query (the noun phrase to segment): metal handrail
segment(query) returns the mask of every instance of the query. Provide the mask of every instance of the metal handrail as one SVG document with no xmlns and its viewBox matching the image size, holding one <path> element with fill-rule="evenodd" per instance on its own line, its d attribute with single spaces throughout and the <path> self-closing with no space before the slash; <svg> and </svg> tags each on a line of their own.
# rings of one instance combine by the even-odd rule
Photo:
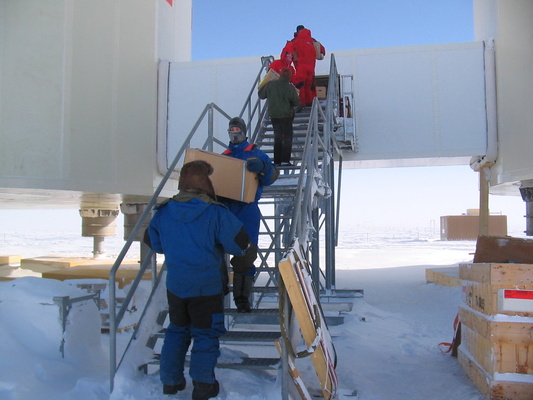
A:
<svg viewBox="0 0 533 400">
<path fill-rule="evenodd" d="M 294 203 L 294 213 L 289 232 L 288 241 L 290 247 L 298 237 L 300 245 L 307 245 L 306 253 L 314 241 L 312 235 L 317 235 L 313 212 L 317 205 L 322 200 L 325 217 L 326 233 L 326 263 L 325 282 L 326 290 L 330 290 L 334 281 L 334 256 L 328 254 L 334 246 L 336 231 L 335 227 L 337 219 L 333 217 L 335 212 L 333 191 L 334 179 L 334 151 L 342 161 L 342 155 L 334 135 L 336 104 L 338 110 L 338 75 L 334 55 L 331 55 L 331 61 L 325 114 L 322 109 L 317 98 L 313 100 L 302 159 L 296 197 Z M 288 355 L 289 351 L 283 341 L 282 346 L 282 388 L 287 388 L 289 378 Z M 319 200 L 319 194 L 314 189 L 314 180 L 317 175 L 332 192 Z M 313 279 L 317 288 L 320 287 L 319 266 L 312 263 Z M 287 390 L 282 390 L 282 399 L 287 400 L 289 396 Z M 324 152 L 319 166 L 319 150 Z M 286 303 L 284 312 L 288 312 L 289 302 Z M 319 126 L 322 122 L 322 134 Z"/>
<path fill-rule="evenodd" d="M 289 244 L 297 237 L 301 239 L 300 243 L 309 241 L 309 230 L 312 225 L 312 217 L 311 212 L 314 193 L 312 193 L 313 185 L 312 181 L 317 171 L 331 191 L 331 202 L 335 198 L 333 189 L 334 183 L 333 177 L 335 153 L 342 164 L 342 154 L 334 134 L 334 128 L 336 124 L 336 115 L 338 111 L 339 87 L 338 73 L 333 53 L 331 57 L 325 112 L 321 108 L 317 98 L 313 100 L 300 171 L 296 198 L 294 203 L 295 209 L 288 239 Z M 332 205 L 328 200 L 330 210 L 337 213 L 334 218 L 329 218 L 329 223 L 333 225 L 332 243 L 336 244 L 338 239 L 338 229 L 337 225 L 339 208 Z M 320 148 L 324 153 L 321 166 L 318 166 L 318 152 Z M 323 124 L 322 135 L 320 135 L 320 123 Z M 340 191 L 340 181 L 338 187 Z"/>
<path fill-rule="evenodd" d="M 246 101 L 241 110 L 239 115 L 246 123 L 249 128 L 255 126 L 250 137 L 250 142 L 255 143 L 261 128 L 261 123 L 266 113 L 267 108 L 261 104 L 263 104 L 257 95 L 257 87 L 264 72 L 267 71 L 274 58 L 273 56 L 265 56 L 261 58 L 262 66 L 251 88 Z"/>
</svg>

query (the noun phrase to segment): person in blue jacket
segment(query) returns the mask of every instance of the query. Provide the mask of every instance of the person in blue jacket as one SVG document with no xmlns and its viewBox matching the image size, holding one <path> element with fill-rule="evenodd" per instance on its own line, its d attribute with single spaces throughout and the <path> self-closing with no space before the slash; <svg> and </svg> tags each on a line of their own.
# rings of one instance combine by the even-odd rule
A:
<svg viewBox="0 0 533 400">
<path fill-rule="evenodd" d="M 258 186 L 254 201 L 250 203 L 241 202 L 236 200 L 226 199 L 220 199 L 226 204 L 230 210 L 244 225 L 245 230 L 254 244 L 257 246 L 261 219 L 261 214 L 258 203 L 261 197 L 264 186 L 268 186 L 275 182 L 279 174 L 279 172 L 268 155 L 261 150 L 257 148 L 255 144 L 250 144 L 247 139 L 246 135 L 247 129 L 246 124 L 242 118 L 238 117 L 234 117 L 229 121 L 228 132 L 230 141 L 228 147 L 222 154 L 239 159 L 246 160 L 246 168 L 250 171 L 258 174 Z M 237 273 L 234 268 L 233 281 L 233 298 L 238 311 L 241 312 L 250 312 L 251 310 L 249 299 L 254 283 L 256 269 L 252 262 L 250 266 L 250 271 L 246 273 Z"/>
<path fill-rule="evenodd" d="M 164 394 L 174 394 L 185 388 L 184 365 L 186 355 L 192 340 L 191 356 L 189 373 L 193 381 L 192 400 L 206 400 L 219 394 L 219 383 L 215 378 L 214 370 L 219 356 L 219 337 L 225 333 L 223 306 L 223 287 L 220 267 L 226 253 L 235 255 L 231 260 L 232 268 L 246 273 L 257 256 L 257 249 L 245 231 L 242 223 L 222 204 L 218 202 L 209 176 L 213 170 L 210 164 L 204 161 L 194 161 L 185 164 L 181 169 L 178 188 L 180 192 L 169 200 L 159 205 L 150 223 L 144 240 L 154 251 L 164 254 L 167 271 L 166 283 L 170 322 L 166 331 L 161 354 L 160 373 Z"/>
</svg>

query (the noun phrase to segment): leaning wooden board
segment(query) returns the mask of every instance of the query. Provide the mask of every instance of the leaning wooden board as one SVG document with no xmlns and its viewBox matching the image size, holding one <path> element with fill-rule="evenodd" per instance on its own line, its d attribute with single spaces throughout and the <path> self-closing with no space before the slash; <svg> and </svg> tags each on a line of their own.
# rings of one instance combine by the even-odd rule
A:
<svg viewBox="0 0 533 400">
<path fill-rule="evenodd" d="M 294 246 L 289 250 L 285 258 L 279 262 L 278 267 L 295 314 L 305 343 L 311 357 L 324 399 L 331 400 L 337 389 L 337 377 L 335 369 L 336 359 L 335 351 L 332 340 L 316 295 L 308 265 L 300 250 L 300 245 L 296 241 Z"/>
</svg>

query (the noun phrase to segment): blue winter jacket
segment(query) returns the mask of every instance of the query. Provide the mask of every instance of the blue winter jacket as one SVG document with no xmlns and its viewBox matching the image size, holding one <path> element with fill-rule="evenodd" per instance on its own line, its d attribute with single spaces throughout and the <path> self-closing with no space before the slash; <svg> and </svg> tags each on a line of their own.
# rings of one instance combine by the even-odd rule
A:
<svg viewBox="0 0 533 400">
<path fill-rule="evenodd" d="M 277 179 L 279 172 L 272 162 L 268 155 L 254 145 L 249 143 L 247 140 L 239 144 L 230 143 L 227 150 L 222 153 L 225 155 L 243 160 L 247 160 L 254 157 L 262 159 L 265 163 L 266 167 L 264 172 L 258 174 L 258 186 L 254 202 L 247 203 L 229 199 L 222 199 L 224 203 L 230 210 L 244 225 L 245 230 L 254 244 L 258 245 L 258 236 L 260 225 L 261 213 L 258 204 L 262 194 L 264 186 L 269 186 Z M 255 267 L 249 274 L 251 275 L 255 273 Z"/>
<path fill-rule="evenodd" d="M 204 194 L 194 194 L 186 192 L 180 192 L 177 196 L 160 207 L 152 218 L 148 231 L 151 248 L 155 251 L 164 254 L 167 267 L 167 289 L 175 295 L 182 298 L 214 295 L 222 292 L 221 266 L 225 253 L 241 256 L 245 253 L 244 249 L 250 244 L 247 236 L 243 244 L 243 224 L 223 205 L 214 201 Z"/>
<path fill-rule="evenodd" d="M 266 163 L 267 167 L 263 173 L 259 173 L 258 176 L 259 183 L 254 202 L 258 202 L 261 197 L 263 191 L 263 187 L 271 185 L 277 178 L 279 172 L 277 170 L 268 155 L 254 145 L 249 143 L 248 141 L 244 141 L 243 143 L 235 144 L 230 143 L 227 150 L 223 152 L 223 154 L 237 159 L 246 160 L 254 157 L 262 159 Z"/>
</svg>

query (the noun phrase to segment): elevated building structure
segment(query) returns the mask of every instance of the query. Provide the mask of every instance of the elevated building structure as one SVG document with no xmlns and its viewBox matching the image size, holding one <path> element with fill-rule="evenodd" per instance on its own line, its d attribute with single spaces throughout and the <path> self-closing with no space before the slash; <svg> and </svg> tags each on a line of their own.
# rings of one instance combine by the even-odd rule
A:
<svg viewBox="0 0 533 400">
<path fill-rule="evenodd" d="M 161 180 L 168 162 L 185 139 L 206 104 L 215 103 L 228 113 L 238 114 L 261 61 L 257 57 L 191 62 L 191 0 L 159 0 L 128 2 L 58 0 L 38 3 L 0 2 L 0 89 L 0 208 L 80 207 L 83 218 L 101 218 L 104 226 L 118 213 L 122 203 L 126 215 L 136 214 Z M 345 151 L 345 167 L 367 167 L 471 164 L 474 170 L 482 172 L 487 192 L 494 194 L 521 195 L 527 203 L 529 224 L 533 217 L 530 205 L 533 198 L 533 160 L 530 156 L 533 95 L 533 51 L 531 47 L 533 3 L 528 0 L 473 0 L 474 12 L 475 42 L 375 49 L 331 51 L 336 56 L 339 73 L 353 79 L 354 105 L 353 121 L 357 135 L 357 151 Z M 176 180 L 171 178 L 161 195 L 168 196 L 176 191 Z M 222 118 L 215 125 L 214 135 L 223 137 L 226 121 Z M 326 71 L 328 60 L 317 63 L 317 76 Z"/>
</svg>

